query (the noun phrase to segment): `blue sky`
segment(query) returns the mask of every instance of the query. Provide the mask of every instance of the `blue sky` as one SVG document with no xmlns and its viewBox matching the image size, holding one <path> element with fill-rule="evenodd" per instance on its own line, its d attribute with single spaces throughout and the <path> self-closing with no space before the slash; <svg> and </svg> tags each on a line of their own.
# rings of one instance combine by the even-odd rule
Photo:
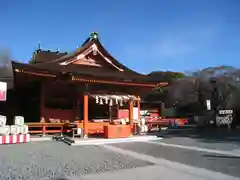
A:
<svg viewBox="0 0 240 180">
<path fill-rule="evenodd" d="M 13 59 L 26 62 L 30 59 L 32 54 L 40 40 L 42 48 L 55 50 L 58 48 L 62 51 L 71 51 L 80 46 L 92 31 L 97 31 L 100 35 L 100 40 L 109 52 L 121 62 L 131 68 L 143 73 L 147 73 L 153 70 L 173 70 L 177 71 L 196 70 L 209 66 L 224 65 L 229 65 L 240 67 L 240 0 L 100 0 L 67 0 L 0 0 L 0 48 L 10 48 L 12 53 Z"/>
</svg>

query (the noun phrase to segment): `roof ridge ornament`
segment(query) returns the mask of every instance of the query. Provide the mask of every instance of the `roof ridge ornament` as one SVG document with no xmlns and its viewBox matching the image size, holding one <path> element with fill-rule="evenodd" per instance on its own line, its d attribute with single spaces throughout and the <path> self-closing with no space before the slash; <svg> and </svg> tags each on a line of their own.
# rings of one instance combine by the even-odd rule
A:
<svg viewBox="0 0 240 180">
<path fill-rule="evenodd" d="M 41 50 L 41 43 L 42 42 L 38 41 L 37 48 L 37 50 Z"/>
<path fill-rule="evenodd" d="M 99 34 L 96 32 L 92 32 L 90 35 L 91 39 L 98 39 L 99 38 Z"/>
</svg>

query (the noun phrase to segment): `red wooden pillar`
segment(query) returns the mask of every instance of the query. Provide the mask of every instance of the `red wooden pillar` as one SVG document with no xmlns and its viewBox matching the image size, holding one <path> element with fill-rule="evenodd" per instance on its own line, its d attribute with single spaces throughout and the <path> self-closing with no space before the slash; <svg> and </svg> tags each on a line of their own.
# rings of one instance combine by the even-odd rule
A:
<svg viewBox="0 0 240 180">
<path fill-rule="evenodd" d="M 43 125 L 42 128 L 42 136 L 45 136 L 46 134 L 46 125 Z"/>
<path fill-rule="evenodd" d="M 130 100 L 129 103 L 129 123 L 131 126 L 132 128 L 133 126 L 133 100 Z"/>
<path fill-rule="evenodd" d="M 43 122 L 44 124 L 45 120 L 45 91 L 44 84 L 41 84 L 40 100 L 40 114 L 41 118 L 40 116 L 40 122 Z"/>
<path fill-rule="evenodd" d="M 77 121 L 82 120 L 81 117 L 81 116 L 83 112 L 80 110 L 82 105 L 81 103 L 82 97 L 82 93 L 78 93 L 77 95 L 76 108 L 75 106 L 76 112 L 76 119 Z"/>
<path fill-rule="evenodd" d="M 164 116 L 163 112 L 165 108 L 164 102 L 162 102 L 161 105 L 160 109 L 159 116 L 163 117 Z"/>
<path fill-rule="evenodd" d="M 84 133 L 84 137 L 88 137 L 88 95 L 86 94 L 84 94 L 84 114 L 83 125 Z"/>
<path fill-rule="evenodd" d="M 76 94 L 74 92 L 74 95 L 72 101 L 72 120 L 71 118 L 70 122 L 75 122 L 76 120 L 76 119 L 77 113 L 76 115 L 77 111 L 77 102 L 76 104 L 77 98 L 78 98 Z"/>
<path fill-rule="evenodd" d="M 44 84 L 41 84 L 40 100 L 40 121 L 41 123 L 45 123 L 46 122 L 45 119 L 45 91 Z M 42 127 L 42 136 L 45 136 L 46 134 L 46 127 L 44 124 Z"/>
</svg>

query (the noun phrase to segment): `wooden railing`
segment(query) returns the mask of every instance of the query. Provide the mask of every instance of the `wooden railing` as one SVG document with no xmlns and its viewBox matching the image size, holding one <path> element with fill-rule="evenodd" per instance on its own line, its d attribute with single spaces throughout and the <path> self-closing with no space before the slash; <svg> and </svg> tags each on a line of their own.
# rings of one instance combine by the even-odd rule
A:
<svg viewBox="0 0 240 180">
<path fill-rule="evenodd" d="M 74 123 L 27 123 L 25 124 L 29 126 L 29 133 L 32 134 L 40 134 L 44 135 L 48 134 L 63 133 L 70 132 L 73 130 L 71 129 L 76 127 L 80 128 L 83 128 L 83 123 L 81 122 L 76 122 Z M 88 130 L 89 134 L 103 134 L 104 132 L 104 126 L 109 125 L 109 122 L 89 122 L 88 125 Z"/>
<path fill-rule="evenodd" d="M 63 133 L 65 129 L 65 127 L 66 127 L 68 126 L 64 123 L 26 123 L 27 126 L 28 124 L 29 129 L 29 133 L 32 134 L 42 134 L 42 135 L 58 133 Z"/>
<path fill-rule="evenodd" d="M 29 126 L 29 133 L 32 134 L 40 134 L 44 135 L 49 134 L 62 133 L 71 132 L 73 127 L 74 128 L 83 128 L 83 122 L 81 121 L 76 121 L 73 123 L 27 123 L 25 124 Z M 159 118 L 155 118 L 147 119 L 147 122 L 149 130 L 150 130 L 156 127 L 171 126 L 175 126 L 176 122 L 178 126 L 183 126 L 187 123 L 187 119 L 175 118 L 163 118 L 157 117 Z M 104 132 L 104 126 L 105 126 L 109 125 L 109 122 L 88 122 L 88 133 L 91 134 L 103 134 Z"/>
<path fill-rule="evenodd" d="M 180 127 L 185 125 L 188 124 L 188 119 L 180 118 L 164 118 L 158 117 L 154 117 L 152 118 L 148 118 L 147 120 L 148 128 L 150 131 L 155 128 L 168 127 L 172 126 L 173 127 Z"/>
</svg>

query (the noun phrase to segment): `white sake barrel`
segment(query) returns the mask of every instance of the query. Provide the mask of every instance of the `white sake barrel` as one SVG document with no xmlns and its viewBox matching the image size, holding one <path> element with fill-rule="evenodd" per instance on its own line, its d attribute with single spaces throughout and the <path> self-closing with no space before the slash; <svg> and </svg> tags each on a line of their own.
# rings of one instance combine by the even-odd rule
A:
<svg viewBox="0 0 240 180">
<path fill-rule="evenodd" d="M 17 125 L 19 129 L 19 133 L 24 134 L 28 134 L 28 126 L 26 125 Z"/>
<path fill-rule="evenodd" d="M 148 126 L 146 125 L 142 126 L 144 127 L 144 131 L 145 133 L 148 132 Z"/>
<path fill-rule="evenodd" d="M 29 130 L 28 125 L 23 125 L 23 130 L 22 134 L 28 134 Z"/>
<path fill-rule="evenodd" d="M 11 125 L 10 128 L 10 134 L 16 135 L 14 134 L 19 134 L 21 130 L 21 127 L 17 125 Z"/>
<path fill-rule="evenodd" d="M 77 135 L 81 135 L 82 133 L 82 128 L 77 128 Z"/>
<path fill-rule="evenodd" d="M 126 125 L 126 123 L 125 119 L 121 119 L 121 124 Z"/>
<path fill-rule="evenodd" d="M 10 131 L 10 129 L 8 125 L 4 126 L 0 126 L 0 134 L 3 135 L 9 135 Z"/>
<path fill-rule="evenodd" d="M 14 119 L 14 124 L 17 125 L 24 125 L 24 117 L 22 116 L 15 116 Z"/>
<path fill-rule="evenodd" d="M 6 124 L 6 116 L 0 115 L 0 126 L 5 126 Z"/>
</svg>

